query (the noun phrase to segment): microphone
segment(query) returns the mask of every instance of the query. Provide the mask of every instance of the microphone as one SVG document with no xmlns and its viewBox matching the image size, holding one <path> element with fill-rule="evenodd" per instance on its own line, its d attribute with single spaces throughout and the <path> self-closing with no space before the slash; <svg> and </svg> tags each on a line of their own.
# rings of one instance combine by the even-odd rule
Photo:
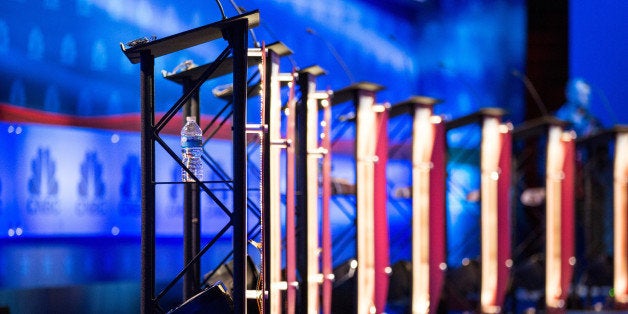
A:
<svg viewBox="0 0 628 314">
<path fill-rule="evenodd" d="M 215 0 L 216 3 L 219 9 L 223 20 L 227 19 L 226 15 L 225 14 L 224 9 L 221 2 L 219 1 L 221 0 Z"/>
<path fill-rule="evenodd" d="M 614 125 L 618 125 L 619 123 L 617 116 L 618 117 L 615 112 L 611 106 L 607 96 L 605 92 L 600 88 L 589 83 L 592 89 L 592 91 L 597 93 L 602 101 L 603 107 L 604 108 L 606 112 L 611 118 Z M 599 121 L 597 123 L 601 124 Z"/>
<path fill-rule="evenodd" d="M 251 35 L 251 38 L 255 47 L 256 48 L 260 48 L 261 46 L 259 42 L 256 37 L 255 33 L 251 27 L 249 30 L 249 31 Z M 244 8 L 237 5 L 234 0 L 230 0 L 230 2 L 231 4 L 238 14 L 241 14 L 246 11 L 245 10 Z"/>
<path fill-rule="evenodd" d="M 527 91 L 529 92 L 533 99 L 537 107 L 540 111 L 544 117 L 549 115 L 546 105 L 544 104 L 539 95 L 537 90 L 527 76 L 516 69 L 513 69 L 511 72 L 512 75 L 516 77 L 523 82 L 525 86 Z"/>
<path fill-rule="evenodd" d="M 349 79 L 349 80 L 352 85 L 355 81 L 353 76 L 346 64 L 342 58 L 338 53 L 334 47 L 330 42 L 310 28 L 306 28 L 307 33 L 317 37 L 323 41 L 332 55 L 340 65 L 345 73 Z"/>
</svg>

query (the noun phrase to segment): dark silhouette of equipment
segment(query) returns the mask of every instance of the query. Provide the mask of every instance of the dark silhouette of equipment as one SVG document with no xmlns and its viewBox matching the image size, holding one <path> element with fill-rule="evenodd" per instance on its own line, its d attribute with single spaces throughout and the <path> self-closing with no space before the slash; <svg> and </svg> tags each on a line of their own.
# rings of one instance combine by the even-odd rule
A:
<svg viewBox="0 0 628 314">
<path fill-rule="evenodd" d="M 226 289 L 227 293 L 231 294 L 233 291 L 233 260 L 220 266 L 213 271 L 206 274 L 203 279 L 203 282 L 210 285 L 214 285 L 214 283 L 221 282 Z M 246 290 L 256 290 L 258 281 L 260 277 L 260 275 L 254 262 L 251 257 L 247 254 L 247 266 L 246 264 L 247 273 Z M 247 299 L 247 313 L 260 313 L 258 303 L 256 299 Z"/>
<path fill-rule="evenodd" d="M 357 290 L 356 283 L 357 279 L 356 275 L 357 269 L 357 262 L 355 259 L 351 259 L 336 267 L 333 271 L 335 280 L 334 279 L 332 294 L 332 313 L 355 313 L 357 308 L 356 302 L 357 298 L 356 294 Z"/>
<path fill-rule="evenodd" d="M 412 278 L 412 262 L 403 260 L 395 263 L 391 266 L 392 271 L 391 272 L 389 282 L 389 286 L 387 299 L 388 303 L 387 308 L 390 308 L 395 313 L 410 313 L 411 308 Z"/>
<path fill-rule="evenodd" d="M 478 309 L 480 300 L 480 280 L 481 276 L 480 265 L 478 261 L 471 259 L 467 259 L 461 267 L 453 268 L 447 268 L 445 283 L 442 298 L 443 304 L 448 311 L 473 311 Z"/>
<path fill-rule="evenodd" d="M 174 309 L 168 312 L 168 314 L 186 314 L 207 313 L 209 312 L 219 314 L 230 313 L 234 313 L 234 307 L 232 298 L 227 292 L 225 287 L 221 282 L 217 282 L 216 284 L 202 291 Z"/>
</svg>

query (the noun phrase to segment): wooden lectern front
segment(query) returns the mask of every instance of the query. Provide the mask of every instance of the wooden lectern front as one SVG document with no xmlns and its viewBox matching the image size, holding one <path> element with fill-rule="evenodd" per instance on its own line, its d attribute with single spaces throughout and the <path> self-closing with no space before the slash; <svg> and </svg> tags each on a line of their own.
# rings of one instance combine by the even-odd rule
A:
<svg viewBox="0 0 628 314">
<path fill-rule="evenodd" d="M 412 118 L 412 142 L 411 146 L 412 174 L 411 200 L 412 206 L 412 271 L 410 301 L 411 313 L 437 313 L 446 268 L 445 195 L 445 138 L 444 121 L 438 116 L 433 115 L 433 106 L 439 101 L 430 97 L 415 96 L 403 102 L 393 105 L 390 110 L 390 118 L 403 114 L 410 114 Z"/>
<path fill-rule="evenodd" d="M 582 246 L 582 259 L 579 263 L 582 267 L 582 279 L 578 283 L 581 287 L 578 295 L 583 301 L 585 308 L 608 309 L 612 307 L 610 296 L 614 302 L 615 309 L 628 309 L 628 126 L 616 126 L 610 129 L 582 138 L 577 141 L 582 163 L 582 169 L 578 182 L 582 182 L 583 190 L 579 214 L 584 236 Z"/>
<path fill-rule="evenodd" d="M 480 227 L 481 231 L 480 240 L 481 273 L 480 278 L 480 300 L 479 310 L 483 313 L 498 313 L 503 312 L 504 299 L 508 288 L 510 268 L 512 264 L 510 250 L 510 243 L 511 231 L 510 220 L 511 142 L 512 126 L 508 123 L 502 123 L 502 117 L 506 112 L 497 108 L 484 108 L 475 113 L 447 122 L 447 129 L 451 130 L 472 123 L 479 123 L 481 127 L 480 160 Z"/>
<path fill-rule="evenodd" d="M 323 180 L 323 195 L 322 202 L 320 193 L 321 161 L 324 169 L 330 162 L 327 148 L 321 147 L 319 127 L 321 123 L 319 115 L 319 109 L 323 109 L 328 117 L 324 121 L 323 133 L 328 135 L 329 131 L 326 126 L 330 123 L 329 111 L 331 93 L 327 91 L 323 92 L 316 90 L 316 77 L 325 73 L 323 69 L 318 66 L 311 66 L 300 71 L 298 80 L 301 93 L 301 99 L 297 105 L 296 112 L 296 183 L 297 231 L 297 267 L 301 276 L 301 282 L 299 290 L 301 296 L 300 309 L 308 313 L 329 313 L 331 305 L 331 242 L 329 220 L 329 200 L 330 180 Z M 323 220 L 318 220 L 321 215 Z"/>
<path fill-rule="evenodd" d="M 388 283 L 388 276 L 385 270 L 389 267 L 388 252 L 388 233 L 386 205 L 387 199 L 385 170 L 387 157 L 387 107 L 375 103 L 375 94 L 384 87 L 373 83 L 363 82 L 354 84 L 338 91 L 334 92 L 333 105 L 351 101 L 355 111 L 355 151 L 356 175 L 355 179 L 356 207 L 356 242 L 357 270 L 355 312 L 363 313 L 383 312 L 386 302 Z"/>
<path fill-rule="evenodd" d="M 544 262 L 544 281 L 545 311 L 559 313 L 565 312 L 570 291 L 574 266 L 576 262 L 574 247 L 575 238 L 574 229 L 574 195 L 575 161 L 575 136 L 573 132 L 566 131 L 567 123 L 552 117 L 543 117 L 537 120 L 530 121 L 518 127 L 514 134 L 516 140 L 541 139 L 538 143 L 545 143 L 544 147 L 539 147 L 533 157 L 531 163 L 544 166 L 544 171 L 538 171 L 544 181 L 544 186 L 535 188 L 536 192 L 529 194 L 539 194 L 538 198 L 525 196 L 527 192 L 523 191 L 521 198 L 533 203 L 542 204 L 541 200 L 545 201 L 545 234 L 544 248 L 534 255 L 544 257 L 539 260 Z M 526 279 L 521 277 L 532 275 L 523 273 L 515 281 L 520 282 Z M 544 161 L 539 158 L 545 156 Z M 515 289 L 522 288 L 515 285 Z M 535 307 L 542 306 L 536 303 Z M 539 201 L 529 201 L 535 199 Z"/>
</svg>

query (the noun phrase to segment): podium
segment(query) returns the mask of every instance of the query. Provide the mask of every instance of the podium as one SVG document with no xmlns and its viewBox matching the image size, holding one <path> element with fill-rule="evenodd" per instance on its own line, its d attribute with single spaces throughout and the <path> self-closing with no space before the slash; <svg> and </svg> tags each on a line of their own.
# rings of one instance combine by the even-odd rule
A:
<svg viewBox="0 0 628 314">
<path fill-rule="evenodd" d="M 249 297 L 249 311 L 257 312 L 259 305 L 264 313 L 279 313 L 283 311 L 282 292 L 290 288 L 295 289 L 295 285 L 289 285 L 281 279 L 282 249 L 281 212 L 281 151 L 287 148 L 289 139 L 283 139 L 281 135 L 281 88 L 284 83 L 290 86 L 291 90 L 289 102 L 293 102 L 294 76 L 290 73 L 279 73 L 280 58 L 291 54 L 293 52 L 280 41 L 267 46 L 263 45 L 261 49 L 257 48 L 249 49 L 248 54 L 248 65 L 259 67 L 261 74 L 259 83 L 248 87 L 247 96 L 261 96 L 261 125 L 247 125 L 248 132 L 258 133 L 261 139 L 260 143 L 261 147 L 261 196 L 261 209 L 253 198 L 247 197 L 248 206 L 260 220 L 258 224 L 262 229 L 262 239 L 261 244 L 264 275 L 262 287 L 257 287 L 257 282 L 248 285 L 247 290 L 253 290 L 256 302 L 251 302 Z M 199 66 L 180 73 L 167 76 L 171 80 L 183 83 L 185 89 L 186 82 L 193 81 L 206 66 Z M 206 151 L 205 160 L 209 165 L 212 171 L 219 173 L 220 178 L 224 180 L 228 176 Z M 204 130 L 207 131 L 216 125 L 222 125 L 226 120 L 220 121 L 215 117 Z M 230 69 L 223 65 L 221 70 L 216 71 L 216 76 L 230 73 Z M 228 99 L 231 95 L 231 91 L 227 90 L 222 92 L 220 96 Z M 287 237 L 287 246 L 293 245 L 294 239 Z M 252 237 L 258 232 L 252 229 L 248 237 Z M 290 302 L 285 306 L 294 308 L 294 302 Z M 250 260 L 248 268 L 255 268 L 254 264 Z M 295 254 L 286 254 L 289 261 Z M 226 106 L 219 112 L 225 112 Z M 258 150 L 251 149 L 252 154 Z M 211 280 L 213 272 L 208 275 Z M 217 126 L 212 134 L 216 134 Z"/>
<path fill-rule="evenodd" d="M 501 108 L 484 108 L 475 113 L 447 122 L 446 126 L 447 132 L 461 127 L 479 123 L 481 136 L 479 156 L 480 182 L 479 198 L 480 204 L 480 285 L 479 311 L 483 313 L 499 313 L 503 311 L 503 306 L 508 285 L 510 268 L 512 264 L 510 250 L 511 237 L 510 214 L 510 196 L 512 133 L 512 125 L 503 122 L 502 118 L 505 113 Z"/>
<path fill-rule="evenodd" d="M 530 190 L 524 190 L 520 197 L 523 203 L 528 202 L 536 207 L 541 207 L 544 201 L 544 213 L 535 224 L 545 224 L 544 239 L 534 250 L 533 256 L 527 258 L 534 258 L 537 266 L 526 269 L 520 268 L 515 272 L 514 289 L 521 288 L 529 291 L 545 289 L 545 305 L 539 304 L 540 299 L 533 300 L 533 307 L 544 307 L 549 312 L 562 312 L 566 311 L 574 267 L 576 261 L 574 249 L 574 198 L 575 136 L 573 132 L 565 131 L 568 123 L 551 117 L 543 117 L 524 123 L 515 130 L 513 138 L 518 141 L 524 141 L 532 139 L 540 139 L 536 145 L 537 150 L 527 162 L 531 163 L 536 172 L 540 177 L 536 183 L 541 183 L 542 187 L 534 187 L 535 191 L 527 194 Z M 544 287 L 542 282 L 525 283 L 526 279 L 535 278 L 540 267 L 544 269 Z M 523 162 L 522 157 L 531 156 L 519 151 L 519 164 Z M 514 260 L 516 264 L 526 265 L 526 262 Z M 525 239 L 515 245 L 527 244 Z M 519 177 L 530 174 L 517 173 Z M 543 240 L 540 236 L 536 241 Z"/>
<path fill-rule="evenodd" d="M 233 153 L 232 157 L 233 169 L 233 211 L 229 211 L 223 206 L 223 211 L 230 216 L 230 223 L 220 232 L 219 236 L 225 233 L 227 229 L 233 227 L 234 272 L 233 277 L 234 283 L 233 300 L 235 313 L 246 313 L 246 256 L 247 236 L 246 223 L 247 219 L 246 128 L 247 82 L 247 29 L 259 25 L 259 11 L 253 11 L 163 38 L 154 40 L 143 39 L 130 42 L 126 45 L 121 44 L 122 51 L 132 63 L 140 63 L 141 133 L 142 223 L 141 240 L 141 313 L 155 313 L 160 309 L 159 300 L 196 262 L 198 255 L 193 258 L 168 286 L 159 295 L 155 295 L 155 187 L 159 182 L 155 182 L 155 144 L 159 144 L 165 151 L 185 169 L 177 153 L 167 146 L 160 136 L 160 132 L 182 107 L 197 93 L 201 86 L 220 66 L 231 55 L 232 59 L 233 85 L 232 102 L 233 100 L 232 135 Z M 227 46 L 209 67 L 199 75 L 198 79 L 166 113 L 159 121 L 155 121 L 154 62 L 156 58 L 221 38 L 227 41 Z M 212 198 L 213 194 L 207 185 L 193 176 L 200 189 Z"/>
<path fill-rule="evenodd" d="M 580 297 L 584 308 L 602 307 L 608 310 L 614 306 L 618 310 L 628 308 L 628 166 L 628 127 L 620 125 L 577 140 L 577 148 L 580 156 L 581 168 L 577 181 L 581 186 L 582 192 L 578 195 L 579 199 L 577 210 L 579 225 L 584 236 L 578 240 L 580 250 L 579 259 L 580 279 L 577 283 Z M 611 286 L 614 293 L 613 301 L 609 296 Z"/>
<path fill-rule="evenodd" d="M 433 106 L 439 101 L 432 98 L 420 96 L 416 96 L 392 106 L 390 110 L 390 119 L 403 114 L 410 114 L 412 121 L 411 141 L 412 183 L 410 194 L 412 207 L 411 270 L 410 308 L 412 313 L 436 313 L 439 305 L 446 266 L 445 197 L 445 141 L 444 122 L 440 117 L 433 114 Z"/>
<path fill-rule="evenodd" d="M 294 75 L 290 73 L 280 73 L 280 57 L 293 53 L 284 45 L 270 45 L 268 54 L 263 55 L 264 64 L 263 93 L 264 98 L 262 108 L 263 124 L 267 129 L 267 135 L 263 137 L 262 146 L 262 180 L 263 192 L 262 199 L 263 213 L 262 217 L 263 247 L 263 260 L 265 272 L 263 288 L 264 292 L 264 313 L 278 313 L 294 311 L 295 304 L 293 298 L 295 290 L 293 261 L 294 257 L 294 238 L 286 237 L 286 255 L 287 266 L 286 271 L 287 279 L 282 280 L 282 253 L 281 208 L 282 204 L 281 195 L 281 150 L 287 150 L 292 141 L 291 137 L 282 138 L 281 131 L 282 112 L 281 87 L 284 83 L 289 86 L 288 107 L 292 106 L 294 102 Z M 288 209 L 287 203 L 286 220 L 292 222 L 294 207 Z M 286 291 L 287 302 L 284 308 L 282 291 Z"/>
<path fill-rule="evenodd" d="M 285 197 L 286 219 L 285 223 L 286 251 L 285 257 L 286 263 L 285 270 L 286 274 L 285 276 L 286 284 L 285 313 L 290 314 L 294 314 L 297 309 L 297 289 L 299 284 L 297 278 L 296 221 L 296 144 L 296 106 L 297 98 L 295 97 L 296 81 L 298 74 L 293 72 L 290 79 L 282 81 L 289 85 L 288 101 L 285 107 L 286 117 L 285 127 L 286 141 L 286 178 Z"/>
<path fill-rule="evenodd" d="M 331 158 L 328 142 L 325 142 L 329 134 L 330 122 L 330 101 L 331 93 L 327 91 L 322 92 L 317 90 L 316 78 L 326 72 L 318 66 L 310 66 L 298 72 L 298 84 L 302 95 L 296 106 L 296 145 L 295 149 L 296 181 L 296 226 L 298 231 L 297 235 L 297 268 L 302 277 L 299 286 L 300 301 L 298 308 L 307 313 L 330 313 L 331 299 L 331 291 L 330 287 L 333 277 L 331 273 L 331 241 L 329 219 L 329 199 L 330 183 L 328 178 Z M 324 112 L 324 119 L 321 123 L 319 112 L 321 108 Z M 323 168 L 323 182 L 319 184 L 321 175 L 319 169 Z M 319 141 L 321 133 L 327 135 L 323 138 L 323 142 Z M 319 188 L 323 193 L 323 198 L 319 192 Z M 322 123 L 323 128 L 318 130 Z"/>
<path fill-rule="evenodd" d="M 615 142 L 614 183 L 614 280 L 613 285 L 615 293 L 615 301 L 619 309 L 628 309 L 628 157 L 628 127 L 617 128 L 617 133 Z"/>
<path fill-rule="evenodd" d="M 388 285 L 388 275 L 385 270 L 389 267 L 387 211 L 386 207 L 387 201 L 386 170 L 388 143 L 387 121 L 388 117 L 387 106 L 375 104 L 375 94 L 384 87 L 373 83 L 363 82 L 354 84 L 335 92 L 333 98 L 333 107 L 348 101 L 355 111 L 353 117 L 346 119 L 355 122 L 355 191 L 356 259 L 351 262 L 350 268 L 355 271 L 355 288 L 352 294 L 355 298 L 348 307 L 357 313 L 370 313 L 374 310 L 378 312 L 384 311 L 386 301 Z M 334 299 L 334 303 L 342 301 Z"/>
</svg>

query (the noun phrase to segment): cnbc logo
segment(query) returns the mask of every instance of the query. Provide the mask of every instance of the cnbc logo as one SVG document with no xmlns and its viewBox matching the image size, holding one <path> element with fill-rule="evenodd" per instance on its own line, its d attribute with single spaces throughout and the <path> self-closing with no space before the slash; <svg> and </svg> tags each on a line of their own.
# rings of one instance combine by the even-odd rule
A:
<svg viewBox="0 0 628 314">
<path fill-rule="evenodd" d="M 141 165 L 139 157 L 136 155 L 128 155 L 125 163 L 122 167 L 122 174 L 123 178 L 120 187 L 120 196 L 121 200 L 119 206 L 119 214 L 122 216 L 140 217 L 141 201 Z"/>
<path fill-rule="evenodd" d="M 56 178 L 56 163 L 51 156 L 49 149 L 40 147 L 31 161 L 31 171 L 28 183 L 28 187 L 29 197 L 27 201 L 27 213 L 34 215 L 45 214 L 58 214 L 58 199 L 59 185 Z"/>
<path fill-rule="evenodd" d="M 106 208 L 104 200 L 106 189 L 105 184 L 103 181 L 103 166 L 98 157 L 97 152 L 94 151 L 86 153 L 84 158 L 80 165 L 80 180 L 77 189 L 79 200 L 76 205 L 76 211 L 77 215 L 91 215 L 100 216 L 106 214 Z"/>
</svg>

